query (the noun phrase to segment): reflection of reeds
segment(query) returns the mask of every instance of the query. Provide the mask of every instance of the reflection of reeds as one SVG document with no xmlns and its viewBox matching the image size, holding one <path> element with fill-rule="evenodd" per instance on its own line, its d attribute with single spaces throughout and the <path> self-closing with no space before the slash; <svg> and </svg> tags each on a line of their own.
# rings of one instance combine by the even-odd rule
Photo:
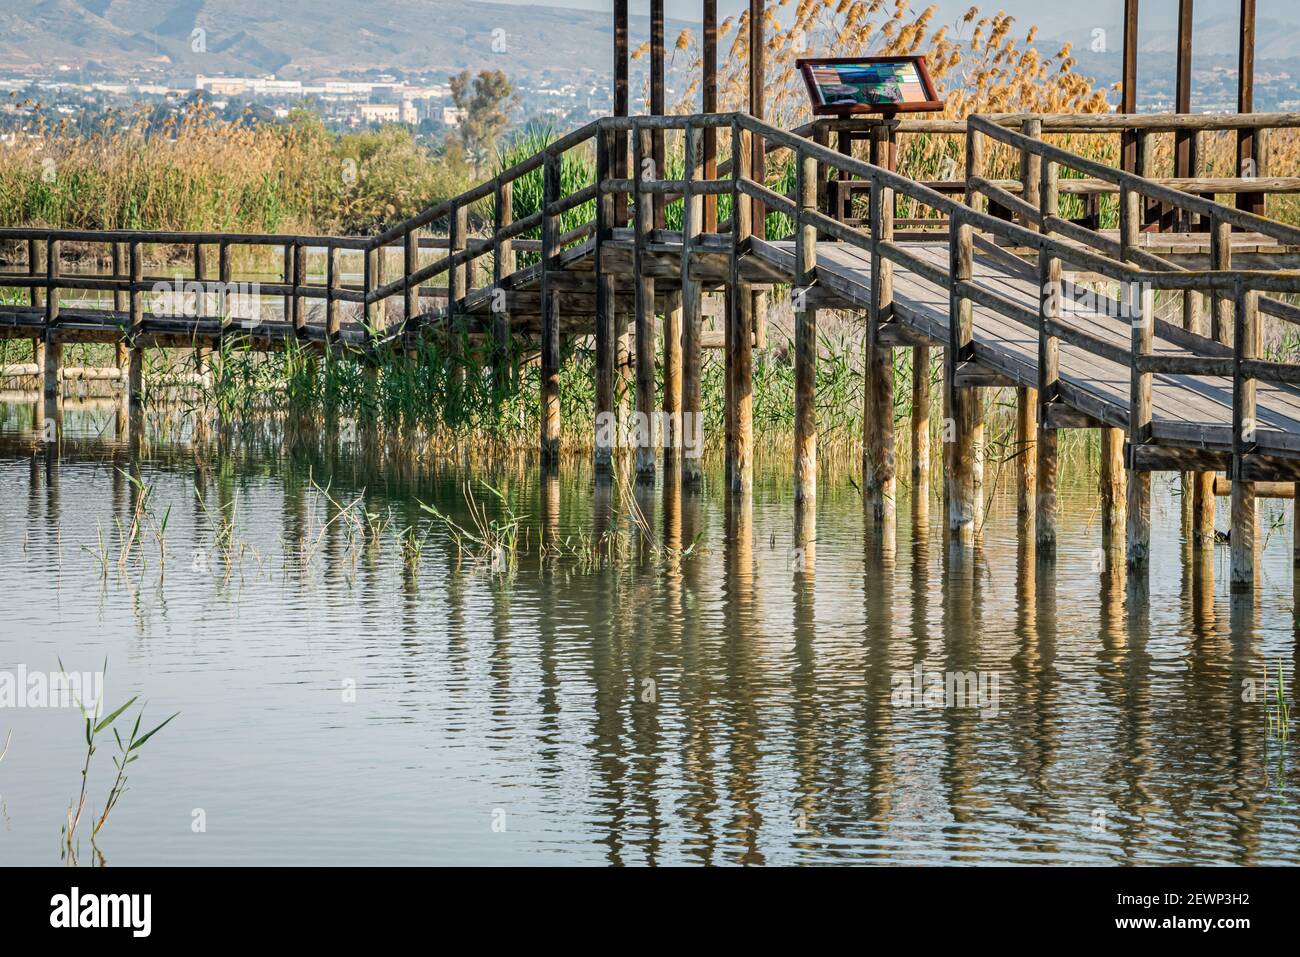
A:
<svg viewBox="0 0 1300 957">
<path fill-rule="evenodd" d="M 1278 739 L 1279 742 L 1285 744 L 1289 738 L 1291 716 L 1287 699 L 1285 681 L 1281 659 L 1277 664 L 1277 678 L 1271 702 L 1267 709 L 1267 723 L 1269 735 Z"/>
</svg>

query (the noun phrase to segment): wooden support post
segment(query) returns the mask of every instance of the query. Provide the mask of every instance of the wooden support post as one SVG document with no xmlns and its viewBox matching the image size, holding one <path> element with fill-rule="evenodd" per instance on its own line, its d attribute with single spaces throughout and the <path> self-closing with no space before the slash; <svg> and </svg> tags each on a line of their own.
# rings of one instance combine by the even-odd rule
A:
<svg viewBox="0 0 1300 957">
<path fill-rule="evenodd" d="M 1112 535 L 1117 536 L 1125 526 L 1126 492 L 1124 465 L 1124 449 L 1125 433 L 1122 429 L 1103 426 L 1100 430 L 1100 466 L 1099 470 L 1103 528 L 1103 537 L 1108 541 Z"/>
<path fill-rule="evenodd" d="M 703 76 L 702 105 L 704 114 L 717 114 L 719 107 L 718 96 L 717 45 L 718 37 L 717 0 L 703 0 L 702 43 L 702 66 Z M 713 180 L 717 178 L 718 129 L 712 125 L 703 129 L 703 180 Z M 711 193 L 703 198 L 703 210 L 702 231 L 706 233 L 717 232 L 717 196 Z"/>
<path fill-rule="evenodd" d="M 44 410 L 43 438 L 57 444 L 61 430 L 62 381 L 62 343 L 58 333 L 60 307 L 58 279 L 61 271 L 60 256 L 60 241 L 50 238 L 46 243 L 46 273 L 43 370 L 43 388 Z"/>
<path fill-rule="evenodd" d="M 307 331 L 307 319 L 306 300 L 303 294 L 303 288 L 306 284 L 307 272 L 307 256 L 306 249 L 302 243 L 295 243 L 292 247 L 293 252 L 292 259 L 292 318 L 295 335 L 301 338 L 305 338 Z"/>
<path fill-rule="evenodd" d="M 1154 291 L 1144 286 L 1139 288 L 1130 283 L 1123 285 L 1121 295 L 1128 304 L 1132 324 L 1131 339 L 1130 408 L 1129 439 L 1130 455 L 1135 459 L 1137 448 L 1149 441 L 1153 409 L 1152 402 L 1152 373 L 1137 370 L 1137 358 L 1151 354 L 1154 342 Z M 1151 472 L 1130 468 L 1127 478 L 1126 553 L 1130 570 L 1146 571 L 1149 561 L 1150 539 Z M 1121 246 L 1124 251 L 1135 245 L 1141 222 L 1142 198 L 1136 191 L 1122 187 L 1120 195 L 1121 211 Z"/>
<path fill-rule="evenodd" d="M 116 280 L 129 280 L 126 244 L 116 241 L 112 246 L 112 274 Z M 120 338 L 115 343 L 115 366 L 124 374 L 129 364 L 129 357 L 124 339 Z M 121 314 L 127 314 L 129 309 L 129 296 L 126 288 L 117 288 L 113 292 L 114 311 Z"/>
<path fill-rule="evenodd" d="M 328 246 L 326 252 L 326 332 L 327 342 L 331 344 L 337 341 L 340 330 L 340 312 L 339 301 L 336 296 L 339 281 L 340 249 L 335 246 Z"/>
<path fill-rule="evenodd" d="M 1234 297 L 1234 338 L 1233 413 L 1233 462 L 1230 541 L 1231 555 L 1230 587 L 1233 592 L 1249 592 L 1253 590 L 1254 580 L 1256 528 L 1256 500 L 1254 483 L 1242 479 L 1242 465 L 1245 455 L 1254 451 L 1256 438 L 1256 384 L 1254 379 L 1243 374 L 1242 363 L 1257 358 L 1260 347 L 1257 294 L 1238 281 Z"/>
<path fill-rule="evenodd" d="M 1218 271 L 1226 271 L 1232 268 L 1231 234 L 1232 228 L 1230 224 L 1214 216 L 1210 222 L 1211 258 L 1211 269 Z M 1231 297 L 1220 292 L 1213 292 L 1211 298 L 1212 309 L 1211 318 L 1211 337 L 1223 345 L 1230 345 L 1233 326 L 1233 305 Z"/>
<path fill-rule="evenodd" d="M 403 237 L 403 314 L 407 332 L 414 332 L 415 321 L 420 313 L 420 294 L 419 285 L 411 282 L 410 277 L 419 269 L 419 231 L 414 228 L 408 228 Z"/>
<path fill-rule="evenodd" d="M 871 301 L 867 324 L 866 379 L 864 417 L 864 502 L 870 510 L 881 539 L 892 532 L 896 514 L 896 468 L 893 411 L 894 376 L 891 346 L 881 342 L 881 326 L 893 321 L 893 265 L 880 253 L 879 243 L 894 241 L 894 190 L 873 177 L 871 184 L 870 208 L 872 280 Z"/>
<path fill-rule="evenodd" d="M 738 188 L 738 177 L 751 168 L 750 158 L 754 138 L 737 123 L 733 125 L 733 215 L 732 220 L 733 246 L 730 264 L 730 307 L 731 340 L 728 351 L 729 373 L 731 377 L 732 399 L 733 435 L 729 473 L 732 491 L 744 493 L 752 489 L 752 327 L 752 291 L 750 285 L 740 280 L 739 259 L 746 252 L 751 235 L 756 204 Z"/>
<path fill-rule="evenodd" d="M 799 215 L 795 230 L 795 268 L 793 296 L 795 308 L 795 422 L 794 457 L 795 501 L 811 506 L 815 503 L 817 490 L 817 423 L 816 419 L 817 311 L 807 301 L 812 284 L 816 282 L 817 252 L 817 234 L 815 226 L 805 221 L 802 215 L 816 210 L 818 171 L 817 159 L 799 153 L 795 158 L 796 164 L 795 196 Z"/>
<path fill-rule="evenodd" d="M 143 281 L 143 249 L 140 241 L 132 240 L 128 249 L 129 271 L 131 284 L 128 295 L 130 320 L 128 388 L 129 421 L 128 432 L 130 445 L 138 449 L 143 437 L 143 391 L 144 351 L 142 340 L 144 325 L 144 308 L 143 291 L 140 287 Z"/>
<path fill-rule="evenodd" d="M 695 441 L 685 444 L 682 477 L 687 484 L 702 480 L 701 460 L 703 437 L 701 410 L 702 399 L 701 360 L 702 306 L 702 286 L 691 274 L 691 252 L 703 229 L 706 210 L 704 198 L 692 190 L 698 172 L 702 130 L 688 123 L 685 130 L 682 261 L 680 266 L 682 289 L 682 427 L 686 436 Z"/>
<path fill-rule="evenodd" d="M 764 0 L 749 0 L 748 63 L 748 102 L 750 115 L 757 119 L 764 119 L 767 95 L 765 57 Z M 750 148 L 748 154 L 748 167 L 750 178 L 761 185 L 765 184 L 766 158 L 764 141 L 760 136 L 750 136 Z M 752 199 L 750 218 L 751 235 L 762 239 L 766 238 L 766 209 L 763 203 Z"/>
<path fill-rule="evenodd" d="M 204 243 L 194 243 L 193 248 L 193 267 L 194 279 L 197 285 L 195 308 L 195 317 L 201 319 L 207 316 L 207 301 L 208 297 L 206 284 L 209 277 L 206 249 Z M 194 368 L 199 376 L 206 374 L 210 349 L 206 346 L 196 345 L 193 351 Z"/>
<path fill-rule="evenodd" d="M 663 331 L 663 376 L 662 415 L 663 429 L 662 441 L 665 467 L 679 465 L 682 439 L 681 411 L 683 390 L 682 364 L 683 360 L 682 333 L 683 316 L 682 293 L 671 292 L 665 296 Z"/>
<path fill-rule="evenodd" d="M 635 205 L 634 256 L 635 289 L 636 437 L 635 467 L 638 480 L 653 481 L 656 467 L 655 462 L 654 414 L 655 404 L 655 320 L 656 316 L 655 281 L 646 261 L 646 248 L 654 227 L 654 193 L 637 188 Z M 634 131 L 635 167 L 637 184 L 646 183 L 645 158 L 653 155 L 654 142 L 650 129 L 639 128 Z"/>
<path fill-rule="evenodd" d="M 1040 204 L 1040 194 L 1042 161 L 1040 154 L 1024 148 L 1020 156 L 1021 169 L 1022 199 L 1037 208 Z M 1022 134 L 1036 140 L 1041 138 L 1042 118 L 1032 117 L 1025 120 L 1021 129 Z M 1030 230 L 1036 230 L 1037 226 L 1026 217 L 1021 217 L 1021 225 Z"/>
<path fill-rule="evenodd" d="M 1056 556 L 1058 511 L 1057 498 L 1058 464 L 1058 435 L 1056 430 L 1048 428 L 1047 416 L 1048 406 L 1056 401 L 1059 378 L 1059 339 L 1047 330 L 1047 324 L 1060 318 L 1061 261 L 1044 250 L 1039 253 L 1039 284 L 1040 288 L 1038 357 L 1037 476 L 1035 506 L 1035 536 L 1036 554 L 1043 559 L 1052 559 Z M 1058 176 L 1059 170 L 1056 162 L 1044 161 L 1041 167 L 1040 208 L 1045 214 L 1055 216 L 1059 208 Z"/>
<path fill-rule="evenodd" d="M 292 287 L 294 282 L 295 264 L 295 243 L 285 243 L 282 248 L 282 283 L 287 287 Z M 292 289 L 282 297 L 283 307 L 283 318 L 286 323 L 295 323 L 294 311 L 295 297 Z M 378 283 L 382 285 L 382 274 Z"/>
<path fill-rule="evenodd" d="M 33 278 L 45 275 L 47 267 L 46 242 L 31 238 L 28 242 L 28 274 Z M 37 369 L 44 369 L 44 346 L 45 338 L 43 334 L 32 337 L 32 360 Z M 30 305 L 34 308 L 43 308 L 46 300 L 46 288 L 33 285 L 29 292 Z"/>
<path fill-rule="evenodd" d="M 561 189 L 561 156 L 549 150 L 545 154 L 543 170 L 543 210 L 541 288 L 541 317 L 540 448 L 543 467 L 552 468 L 558 465 L 560 442 L 560 406 L 559 383 L 560 345 L 558 308 L 559 292 L 553 285 L 554 260 L 558 253 L 561 230 L 560 216 L 544 212 L 559 200 Z M 459 270 L 452 268 L 448 297 L 464 297 L 456 274 Z M 453 222 L 463 226 L 458 209 L 453 215 Z M 456 299 L 449 298 L 449 308 Z"/>
<path fill-rule="evenodd" d="M 1249 114 L 1253 112 L 1256 16 L 1256 0 L 1240 0 L 1240 21 L 1237 114 Z M 1237 176 L 1254 177 L 1265 175 L 1257 151 L 1258 143 L 1257 138 L 1258 130 L 1245 128 L 1237 132 Z M 1265 215 L 1265 194 L 1260 192 L 1237 193 L 1236 207 L 1258 215 Z"/>
<path fill-rule="evenodd" d="M 665 112 L 665 21 L 664 0 L 650 0 L 650 71 L 649 86 L 651 115 L 662 116 Z M 659 180 L 666 179 L 665 132 L 659 128 L 651 130 L 654 179 Z M 653 229 L 664 229 L 665 196 L 661 193 L 654 193 L 650 198 L 653 208 Z"/>
<path fill-rule="evenodd" d="M 948 360 L 945 371 L 945 384 L 952 421 L 944 424 L 952 439 L 944 451 L 951 452 L 952 466 L 947 496 L 949 528 L 956 542 L 971 545 L 975 537 L 977 516 L 975 460 L 975 446 L 979 397 L 973 389 L 958 387 L 956 379 L 959 366 L 969 360 L 973 334 L 972 303 L 957 289 L 957 284 L 970 281 L 973 270 L 973 234 L 971 225 L 958 213 L 952 217 L 950 228 L 950 273 L 953 284 L 949 299 L 949 329 Z"/>
<path fill-rule="evenodd" d="M 463 346 L 463 304 L 468 292 L 469 263 L 449 265 L 447 280 L 448 284 L 446 324 L 447 341 L 452 362 L 451 379 L 457 389 L 463 388 L 466 358 Z M 449 213 L 449 228 L 448 255 L 453 256 L 465 252 L 468 233 L 468 207 L 458 204 Z M 544 257 L 547 230 L 554 218 L 551 256 L 557 255 L 560 230 L 558 217 L 545 216 L 543 229 Z M 559 194 L 559 157 L 554 157 L 555 199 Z M 558 335 L 557 331 L 556 360 L 556 374 L 558 377 Z M 544 265 L 543 271 L 544 277 L 549 267 Z M 544 341 L 543 353 L 547 347 Z M 544 303 L 543 310 L 549 307 Z"/>
<path fill-rule="evenodd" d="M 1191 82 L 1193 15 L 1193 0 L 1179 0 L 1175 98 L 1175 113 L 1186 114 L 1191 112 Z M 1196 130 L 1178 130 L 1174 136 L 1174 177 L 1189 178 L 1197 176 L 1198 160 L 1198 139 Z M 1192 225 L 1192 214 L 1182 210 L 1173 210 L 1169 225 L 1181 231 L 1188 231 Z"/>
<path fill-rule="evenodd" d="M 493 262 L 493 294 L 491 300 L 493 348 L 493 372 L 494 392 L 498 402 L 505 397 L 511 378 L 512 351 L 510 333 L 511 322 L 503 281 L 516 271 L 516 260 L 512 240 L 499 238 L 501 232 L 513 224 L 513 182 L 498 180 L 495 187 L 494 204 L 494 232 L 497 236 Z M 600 256 L 598 244 L 597 259 L 598 275 L 606 286 L 607 302 L 612 309 L 613 279 L 599 265 Z M 612 223 L 613 195 L 601 196 L 601 210 L 608 214 L 607 225 Z M 598 326 L 600 310 L 598 303 Z"/>
<path fill-rule="evenodd" d="M 1122 61 L 1120 113 L 1133 114 L 1137 112 L 1137 56 L 1139 36 L 1138 21 L 1138 0 L 1124 0 Z M 1138 168 L 1138 136 L 1135 130 L 1126 130 L 1121 134 L 1122 154 L 1121 161 L 1122 169 L 1128 172 L 1136 172 Z"/>
<path fill-rule="evenodd" d="M 1016 408 L 1017 515 L 1020 528 L 1026 528 L 1033 522 L 1037 483 L 1037 389 L 1022 387 L 1016 389 Z"/>
<path fill-rule="evenodd" d="M 613 469 L 613 451 L 617 444 L 617 422 L 614 410 L 614 389 L 616 354 L 615 311 L 615 278 L 608 262 L 606 244 L 611 236 L 614 223 L 616 193 L 602 192 L 598 199 L 596 212 L 595 257 L 596 285 L 595 346 L 594 469 L 599 476 L 607 476 Z M 609 177 L 614 141 L 610 131 L 602 127 L 598 133 L 597 146 L 597 183 Z"/>
<path fill-rule="evenodd" d="M 930 448 L 930 383 L 931 347 L 927 344 L 912 347 L 911 462 L 912 492 L 914 502 L 918 499 L 928 500 L 931 461 Z"/>
</svg>

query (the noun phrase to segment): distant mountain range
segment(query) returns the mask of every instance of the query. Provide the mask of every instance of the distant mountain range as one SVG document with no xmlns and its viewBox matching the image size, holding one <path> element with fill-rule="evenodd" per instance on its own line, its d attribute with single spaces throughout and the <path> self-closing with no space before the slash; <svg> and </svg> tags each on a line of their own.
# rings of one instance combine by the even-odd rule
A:
<svg viewBox="0 0 1300 957">
<path fill-rule="evenodd" d="M 416 71 L 498 67 L 510 74 L 533 74 L 549 69 L 572 75 L 588 69 L 607 74 L 611 57 L 611 16 L 607 13 L 531 5 L 508 5 L 456 0 L 89 0 L 0 0 L 0 69 L 62 64 L 77 68 L 99 65 L 119 73 L 146 66 L 175 74 L 277 74 L 285 78 L 371 68 Z M 644 17 L 633 17 L 633 33 L 648 33 Z M 670 38 L 687 23 L 670 24 Z"/>
</svg>

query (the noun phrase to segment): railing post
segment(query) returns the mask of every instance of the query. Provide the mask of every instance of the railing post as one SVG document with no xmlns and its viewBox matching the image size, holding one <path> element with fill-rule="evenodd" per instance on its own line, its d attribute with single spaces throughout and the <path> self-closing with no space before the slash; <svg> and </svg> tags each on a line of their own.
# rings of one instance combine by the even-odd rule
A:
<svg viewBox="0 0 1300 957">
<path fill-rule="evenodd" d="M 498 400 L 504 397 L 510 378 L 511 359 L 510 318 L 504 280 L 516 271 L 513 240 L 500 238 L 501 232 L 513 224 L 513 182 L 498 179 L 494 192 L 494 219 L 493 294 L 491 302 L 493 345 L 493 364 L 494 392 Z"/>
<path fill-rule="evenodd" d="M 874 176 L 871 181 L 870 204 L 871 262 L 871 305 L 867 319 L 866 377 L 863 428 L 865 506 L 869 507 L 882 543 L 892 545 L 896 520 L 896 476 L 893 416 L 894 373 L 892 348 L 881 343 L 881 327 L 893 319 L 893 263 L 880 252 L 880 243 L 893 241 L 895 197 L 893 189 Z"/>
<path fill-rule="evenodd" d="M 655 473 L 654 411 L 655 407 L 655 281 L 646 262 L 646 248 L 654 227 L 654 194 L 642 188 L 647 182 L 659 176 L 653 166 L 654 144 L 652 131 L 647 127 L 636 126 L 633 131 L 635 155 L 634 261 L 635 285 L 636 438 L 635 467 L 638 480 L 653 480 Z"/>
<path fill-rule="evenodd" d="M 292 280 L 293 288 L 293 326 L 295 335 L 300 339 L 306 337 L 307 327 L 306 303 L 303 294 L 303 288 L 306 284 L 307 259 L 306 250 L 302 243 L 294 243 L 293 248 L 293 276 Z"/>
<path fill-rule="evenodd" d="M 229 244 L 223 241 L 218 244 L 218 278 L 223 287 L 217 298 L 217 308 L 219 323 L 219 330 L 215 345 L 216 367 L 220 371 L 223 358 L 223 347 L 226 328 L 230 319 L 228 301 L 232 285 L 233 269 Z"/>
<path fill-rule="evenodd" d="M 1036 553 L 1039 558 L 1050 559 L 1056 555 L 1057 522 L 1058 436 L 1048 421 L 1048 406 L 1056 400 L 1059 380 L 1059 340 L 1048 327 L 1059 318 L 1061 289 L 1061 264 L 1058 258 L 1040 249 L 1038 260 L 1039 286 L 1039 319 L 1036 459 L 1035 528 Z M 1059 209 L 1058 164 L 1045 159 L 1041 165 L 1040 208 L 1045 217 L 1056 215 Z"/>
<path fill-rule="evenodd" d="M 411 277 L 419 269 L 419 234 L 417 229 L 412 227 L 407 229 L 403 237 L 403 285 L 404 315 L 407 334 L 414 333 L 414 324 L 420 313 L 420 296 L 419 285 L 411 282 Z"/>
<path fill-rule="evenodd" d="M 1040 204 L 1040 190 L 1042 158 L 1039 154 L 1030 149 L 1021 149 L 1020 161 L 1022 200 L 1037 208 Z M 1032 117 L 1025 120 L 1021 129 L 1023 135 L 1034 140 L 1041 140 L 1042 120 L 1038 117 Z M 1021 225 L 1031 230 L 1039 228 L 1027 217 L 1021 217 Z"/>
<path fill-rule="evenodd" d="M 58 334 L 59 310 L 60 241 L 50 237 L 46 243 L 46 288 L 45 295 L 43 385 L 44 409 L 44 436 L 57 444 L 61 431 L 62 379 L 62 343 Z"/>
<path fill-rule="evenodd" d="M 327 249 L 326 274 L 326 331 L 327 349 L 337 342 L 340 330 L 340 308 L 336 293 L 339 285 L 339 270 L 341 253 L 339 248 L 330 245 Z"/>
<path fill-rule="evenodd" d="M 1257 358 L 1260 346 L 1257 293 L 1246 288 L 1243 281 L 1238 280 L 1233 297 L 1235 318 L 1234 338 L 1232 469 L 1230 550 L 1231 554 L 1231 592 L 1249 592 L 1253 590 L 1254 578 L 1256 527 L 1255 483 L 1245 479 L 1244 458 L 1255 451 L 1257 423 L 1256 384 L 1253 378 L 1243 373 L 1242 362 Z"/>
<path fill-rule="evenodd" d="M 143 438 L 143 398 L 144 349 L 143 345 L 144 321 L 143 284 L 143 250 L 140 241 L 132 239 L 128 251 L 130 282 L 128 295 L 130 318 L 130 345 L 128 383 L 129 424 L 128 435 L 132 448 L 138 448 Z"/>
<path fill-rule="evenodd" d="M 610 176 L 614 140 L 603 124 L 597 133 L 596 156 L 597 162 L 596 181 L 603 186 L 597 200 L 595 246 L 596 295 L 595 318 L 595 397 L 594 420 L 594 468 L 598 475 L 607 476 L 613 469 L 613 451 L 617 441 L 617 424 L 614 413 L 614 368 L 616 360 L 615 317 L 615 281 L 611 266 L 606 260 L 606 245 L 611 236 L 615 214 L 615 193 L 604 190 L 603 184 Z"/>
<path fill-rule="evenodd" d="M 811 507 L 816 502 L 817 480 L 817 431 L 816 408 L 817 340 L 817 308 L 807 300 L 815 294 L 817 259 L 817 231 L 806 215 L 817 210 L 818 163 L 815 157 L 801 151 L 796 154 L 796 188 L 797 216 L 795 226 L 796 251 L 794 284 L 795 328 L 795 421 L 794 456 L 795 501 L 808 506 L 806 521 L 815 521 L 815 513 Z"/>
<path fill-rule="evenodd" d="M 45 242 L 31 238 L 28 242 L 28 272 L 31 277 L 44 276 L 47 272 L 47 248 Z M 38 370 L 39 375 L 44 368 L 45 358 L 45 337 L 43 333 L 32 338 L 32 359 Z M 32 286 L 29 293 L 30 305 L 35 309 L 44 309 L 46 300 L 46 291 L 44 287 Z"/>
<path fill-rule="evenodd" d="M 195 318 L 201 320 L 207 316 L 207 285 L 208 275 L 206 249 L 203 243 L 194 243 L 193 250 L 194 278 L 198 288 L 195 305 Z M 209 348 L 196 344 L 193 353 L 194 364 L 196 373 L 201 376 L 207 371 Z"/>
<path fill-rule="evenodd" d="M 733 125 L 733 211 L 732 222 L 733 242 L 730 266 L 730 311 L 731 340 L 727 358 L 732 391 L 731 410 L 733 433 L 728 462 L 728 482 L 733 491 L 747 493 L 752 487 L 752 366 L 753 344 L 753 296 L 750 284 L 741 280 L 740 259 L 747 250 L 752 233 L 756 206 L 749 195 L 741 191 L 740 182 L 749 170 L 753 139 L 737 120 Z"/>
<path fill-rule="evenodd" d="M 950 260 L 949 339 L 945 369 L 945 379 L 951 423 L 945 423 L 946 438 L 950 437 L 945 450 L 952 463 L 948 479 L 948 511 L 949 527 L 956 541 L 966 546 L 974 542 L 978 509 L 977 496 L 976 433 L 980 419 L 980 397 L 976 388 L 958 388 L 957 375 L 959 366 L 970 359 L 973 340 L 972 303 L 960 290 L 960 284 L 971 281 L 973 269 L 973 233 L 963 214 L 959 212 L 953 215 L 950 224 L 949 252 Z"/>
<path fill-rule="evenodd" d="M 447 339 L 452 363 L 451 380 L 458 391 L 463 387 L 466 371 L 465 365 L 467 357 L 464 352 L 462 336 L 464 332 L 462 312 L 464 300 L 468 293 L 469 262 L 457 264 L 453 262 L 448 269 L 447 311 L 446 315 Z M 468 229 L 468 207 L 456 203 L 449 214 L 449 230 L 448 255 L 453 257 L 465 253 Z M 549 224 L 549 216 L 543 221 Z"/>
<path fill-rule="evenodd" d="M 112 270 L 114 278 L 118 280 L 125 280 L 129 278 L 126 246 L 121 242 L 113 242 L 112 247 Z M 129 366 L 129 356 L 124 338 L 119 338 L 115 345 L 115 364 L 120 376 L 125 377 Z M 125 315 L 129 308 L 129 296 L 126 288 L 116 288 L 114 292 L 114 311 Z"/>
<path fill-rule="evenodd" d="M 1211 269 L 1217 271 L 1226 271 L 1232 269 L 1231 224 L 1214 215 L 1210 219 Z M 1231 344 L 1231 334 L 1233 327 L 1233 303 L 1231 298 L 1220 291 L 1213 291 L 1211 295 L 1211 336 L 1215 341 L 1225 345 Z"/>
<path fill-rule="evenodd" d="M 552 469 L 558 465 L 560 444 L 560 406 L 559 383 L 560 344 L 558 307 L 559 291 L 554 286 L 552 272 L 558 251 L 560 232 L 560 216 L 550 213 L 550 207 L 559 200 L 561 188 L 561 157 L 548 148 L 543 162 L 543 214 L 541 263 L 540 422 L 540 445 L 543 468 Z"/>
<path fill-rule="evenodd" d="M 1129 472 L 1127 476 L 1127 562 L 1131 570 L 1145 571 L 1149 563 L 1151 479 L 1150 471 L 1139 467 L 1138 449 L 1149 440 L 1152 417 L 1152 373 L 1138 370 L 1139 357 L 1152 355 L 1154 339 L 1154 291 L 1144 285 L 1139 287 L 1131 282 L 1125 284 L 1121 300 L 1127 303 L 1132 326 L 1131 351 L 1129 430 Z M 1133 247 L 1142 219 L 1143 199 L 1137 191 L 1124 187 L 1120 191 L 1122 256 Z"/>
<path fill-rule="evenodd" d="M 684 164 L 685 189 L 683 199 L 683 246 L 681 268 L 682 300 L 682 428 L 686 441 L 683 452 L 683 480 L 689 484 L 702 480 L 701 458 L 704 438 L 701 410 L 702 396 L 701 370 L 702 286 L 698 279 L 692 277 L 691 255 L 707 223 L 706 197 L 699 195 L 693 188 L 699 169 L 699 156 L 703 131 L 706 135 L 711 126 L 704 131 L 687 121 L 684 134 L 685 159 Z M 707 171 L 707 146 L 705 152 L 705 178 L 711 178 Z"/>
</svg>

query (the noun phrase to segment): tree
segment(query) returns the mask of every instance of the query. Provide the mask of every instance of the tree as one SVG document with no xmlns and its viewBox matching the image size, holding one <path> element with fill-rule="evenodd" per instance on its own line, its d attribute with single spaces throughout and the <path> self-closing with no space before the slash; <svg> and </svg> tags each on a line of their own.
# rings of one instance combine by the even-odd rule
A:
<svg viewBox="0 0 1300 957">
<path fill-rule="evenodd" d="M 477 175 L 491 156 L 498 138 L 505 128 L 509 113 L 517 103 L 506 75 L 500 70 L 483 70 L 474 78 L 467 69 L 449 80 L 455 107 L 462 112 L 458 135 L 465 154 L 473 165 Z"/>
</svg>

